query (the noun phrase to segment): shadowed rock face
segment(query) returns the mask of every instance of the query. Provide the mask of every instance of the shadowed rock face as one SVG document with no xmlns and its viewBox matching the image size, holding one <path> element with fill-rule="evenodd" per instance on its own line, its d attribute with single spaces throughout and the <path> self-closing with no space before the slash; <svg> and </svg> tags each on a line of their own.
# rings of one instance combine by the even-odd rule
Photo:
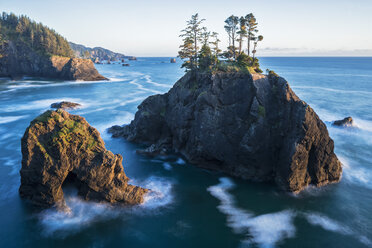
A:
<svg viewBox="0 0 372 248">
<path fill-rule="evenodd" d="M 62 102 L 58 102 L 54 103 L 51 104 L 51 108 L 60 109 L 65 109 L 63 110 L 71 109 L 75 109 L 81 106 L 80 104 L 71 102 L 63 101 Z"/>
<path fill-rule="evenodd" d="M 341 120 L 337 120 L 332 123 L 334 126 L 347 127 L 352 127 L 354 123 L 353 119 L 351 118 L 353 117 L 345 117 L 345 118 Z"/>
<path fill-rule="evenodd" d="M 328 133 L 326 126 L 319 118 L 312 108 L 298 98 L 283 78 L 274 76 L 254 75 L 234 73 L 200 74 L 187 73 L 184 77 L 179 80 L 167 94 L 150 96 L 139 105 L 135 118 L 129 125 L 123 127 L 115 126 L 110 129 L 114 137 L 124 137 L 130 141 L 147 144 L 149 148 L 141 152 L 152 154 L 170 152 L 177 152 L 184 156 L 188 161 L 201 167 L 221 171 L 231 175 L 246 179 L 258 181 L 274 181 L 283 189 L 294 192 L 299 192 L 310 184 L 319 186 L 340 181 L 342 170 L 341 165 L 334 152 L 334 144 Z"/>
<path fill-rule="evenodd" d="M 21 196 L 28 199 L 34 204 L 43 207 L 60 206 L 64 206 L 64 197 L 62 186 L 65 182 L 73 183 L 78 190 L 78 194 L 87 200 L 106 201 L 111 203 L 138 204 L 143 202 L 143 197 L 147 190 L 140 187 L 129 185 L 128 178 L 125 174 L 122 165 L 122 156 L 106 150 L 103 142 L 98 131 L 89 125 L 85 119 L 79 116 L 70 114 L 64 110 L 60 109 L 56 111 L 47 111 L 31 122 L 22 139 L 22 153 L 21 184 L 19 191 Z"/>
<path fill-rule="evenodd" d="M 0 76 L 3 77 L 20 78 L 24 76 L 42 77 L 66 80 L 79 80 L 88 81 L 106 80 L 108 79 L 99 74 L 91 60 L 86 59 L 72 58 L 56 56 L 49 56 L 38 53 L 34 51 L 29 47 L 25 45 L 23 46 L 14 44 L 12 41 L 6 41 L 0 48 L 0 54 L 2 55 L 0 58 Z"/>
</svg>

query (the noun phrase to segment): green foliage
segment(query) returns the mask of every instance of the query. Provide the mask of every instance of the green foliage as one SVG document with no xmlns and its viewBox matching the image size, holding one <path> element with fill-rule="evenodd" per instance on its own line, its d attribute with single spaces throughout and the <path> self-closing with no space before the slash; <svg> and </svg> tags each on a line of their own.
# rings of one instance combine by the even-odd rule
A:
<svg viewBox="0 0 372 248">
<path fill-rule="evenodd" d="M 188 59 L 183 63 L 182 67 L 187 69 L 185 70 L 190 70 L 197 69 L 198 65 L 198 56 L 199 44 L 204 40 L 205 42 L 205 37 L 204 33 L 206 32 L 206 28 L 201 26 L 205 19 L 199 19 L 198 13 L 194 14 L 196 15 L 192 15 L 191 20 L 187 21 L 187 25 L 185 29 L 181 31 L 183 33 L 179 36 L 183 38 L 183 43 L 180 47 L 181 49 L 179 52 L 179 57 L 183 59 Z"/>
<path fill-rule="evenodd" d="M 183 43 L 180 47 L 179 55 L 184 61 L 181 68 L 186 68 L 186 71 L 193 70 L 198 70 L 204 72 L 217 72 L 219 71 L 228 72 L 261 73 L 263 72 L 259 67 L 259 61 L 255 56 L 258 43 L 263 40 L 263 35 L 256 36 L 258 23 L 252 13 L 245 16 L 240 17 L 232 15 L 226 19 L 224 28 L 228 34 L 229 40 L 229 44 L 227 50 L 222 53 L 218 46 L 220 41 L 217 36 L 218 34 L 214 32 L 209 32 L 206 28 L 200 26 L 205 19 L 199 20 L 198 14 L 193 15 L 180 35 L 183 39 Z M 243 53 L 243 44 L 246 39 L 248 46 L 248 54 Z M 254 46 L 252 52 L 253 56 L 250 56 L 250 48 L 252 41 Z M 227 61 L 219 60 L 220 57 L 227 59 Z M 238 46 L 234 45 L 238 42 Z M 200 43 L 202 47 L 199 49 Z"/>
<path fill-rule="evenodd" d="M 198 58 L 199 56 L 199 69 L 205 71 L 210 71 L 215 67 L 218 62 L 217 56 L 213 55 L 211 50 L 209 46 L 206 44 L 204 44 L 201 49 Z"/>
<path fill-rule="evenodd" d="M 67 40 L 53 30 L 42 24 L 36 22 L 25 16 L 17 16 L 13 13 L 7 14 L 4 11 L 0 17 L 0 44 L 7 40 L 11 40 L 17 44 L 26 45 L 31 48 L 35 51 L 45 55 L 55 55 L 67 57 L 73 57 L 73 52 L 68 44 Z"/>
<path fill-rule="evenodd" d="M 264 118 L 266 114 L 265 107 L 261 105 L 259 105 L 258 110 L 258 114 L 259 116 Z"/>
<path fill-rule="evenodd" d="M 279 75 L 272 70 L 266 69 L 266 71 L 269 77 L 279 77 Z"/>
</svg>

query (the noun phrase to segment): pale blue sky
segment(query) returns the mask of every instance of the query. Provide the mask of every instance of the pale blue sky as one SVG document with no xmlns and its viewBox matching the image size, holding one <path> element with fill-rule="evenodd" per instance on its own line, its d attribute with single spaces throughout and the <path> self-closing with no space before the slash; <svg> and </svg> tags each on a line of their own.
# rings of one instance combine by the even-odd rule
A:
<svg viewBox="0 0 372 248">
<path fill-rule="evenodd" d="M 197 12 L 206 20 L 205 25 L 211 30 L 220 33 L 220 39 L 226 42 L 227 37 L 223 28 L 225 18 L 232 14 L 241 15 L 253 12 L 258 20 L 260 33 L 265 37 L 258 51 L 258 55 L 272 55 L 299 56 L 303 55 L 318 56 L 337 56 L 341 55 L 352 56 L 372 56 L 372 0 L 232 0 L 190 0 L 186 1 L 166 0 L 153 1 L 147 0 L 63 0 L 0 0 L 0 10 L 17 14 L 24 14 L 37 21 L 41 22 L 54 29 L 71 41 L 89 46 L 100 46 L 130 55 L 141 56 L 175 56 L 181 41 L 178 35 L 191 15 Z"/>
</svg>

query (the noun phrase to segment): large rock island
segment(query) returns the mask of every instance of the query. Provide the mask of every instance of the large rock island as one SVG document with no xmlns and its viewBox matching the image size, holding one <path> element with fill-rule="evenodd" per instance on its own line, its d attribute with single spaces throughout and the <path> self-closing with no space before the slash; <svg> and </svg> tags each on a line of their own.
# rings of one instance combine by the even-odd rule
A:
<svg viewBox="0 0 372 248">
<path fill-rule="evenodd" d="M 24 16 L 17 17 L 13 14 L 4 14 L 0 18 L 0 77 L 20 78 L 24 76 L 41 77 L 65 80 L 80 80 L 89 81 L 106 80 L 108 79 L 99 74 L 91 60 L 85 59 L 75 58 L 74 54 L 65 38 L 40 23 L 37 23 Z"/>
<path fill-rule="evenodd" d="M 33 204 L 41 207 L 64 206 L 64 195 L 62 187 L 65 183 L 69 183 L 76 187 L 80 196 L 87 200 L 104 201 L 112 203 L 123 203 L 129 205 L 142 203 L 147 189 L 128 184 L 129 178 L 125 175 L 122 164 L 122 156 L 111 152 L 106 149 L 98 131 L 89 125 L 85 119 L 79 116 L 70 114 L 64 110 L 60 109 L 55 111 L 48 111 L 33 120 L 22 138 L 22 153 L 21 184 L 19 191 L 21 196 L 30 200 Z"/>
<path fill-rule="evenodd" d="M 328 133 L 326 126 L 310 106 L 296 96 L 289 86 L 286 80 L 274 74 L 267 75 L 244 73 L 211 73 L 189 72 L 177 82 L 167 94 L 150 96 L 139 105 L 135 118 L 129 125 L 121 127 L 115 126 L 110 129 L 114 137 L 122 137 L 134 142 L 147 144 L 148 148 L 143 151 L 152 154 L 174 152 L 181 154 L 190 162 L 201 167 L 220 171 L 236 177 L 257 181 L 272 181 L 285 190 L 293 192 L 299 192 L 309 185 L 319 186 L 340 181 L 342 171 L 342 166 L 334 152 L 334 144 Z"/>
</svg>

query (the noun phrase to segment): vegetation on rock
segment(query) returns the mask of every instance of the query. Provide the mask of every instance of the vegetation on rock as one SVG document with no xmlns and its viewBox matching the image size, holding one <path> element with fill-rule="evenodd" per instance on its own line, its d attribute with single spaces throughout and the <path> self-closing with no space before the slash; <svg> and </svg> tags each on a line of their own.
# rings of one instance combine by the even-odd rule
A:
<svg viewBox="0 0 372 248">
<path fill-rule="evenodd" d="M 229 40 L 229 45 L 223 53 L 219 48 L 219 41 L 217 32 L 209 32 L 206 27 L 202 26 L 205 19 L 200 19 L 198 14 L 193 15 L 187 23 L 186 29 L 182 30 L 180 35 L 183 39 L 183 44 L 180 46 L 179 57 L 185 60 L 182 66 L 187 71 L 194 70 L 192 71 L 212 72 L 214 73 L 219 71 L 226 72 L 238 72 L 261 73 L 258 60 L 255 56 L 258 43 L 263 40 L 263 36 L 256 33 L 258 32 L 256 19 L 252 13 L 242 17 L 232 15 L 226 19 L 224 28 L 228 34 Z M 245 54 L 243 46 L 245 41 L 247 42 L 247 49 Z"/>
</svg>

